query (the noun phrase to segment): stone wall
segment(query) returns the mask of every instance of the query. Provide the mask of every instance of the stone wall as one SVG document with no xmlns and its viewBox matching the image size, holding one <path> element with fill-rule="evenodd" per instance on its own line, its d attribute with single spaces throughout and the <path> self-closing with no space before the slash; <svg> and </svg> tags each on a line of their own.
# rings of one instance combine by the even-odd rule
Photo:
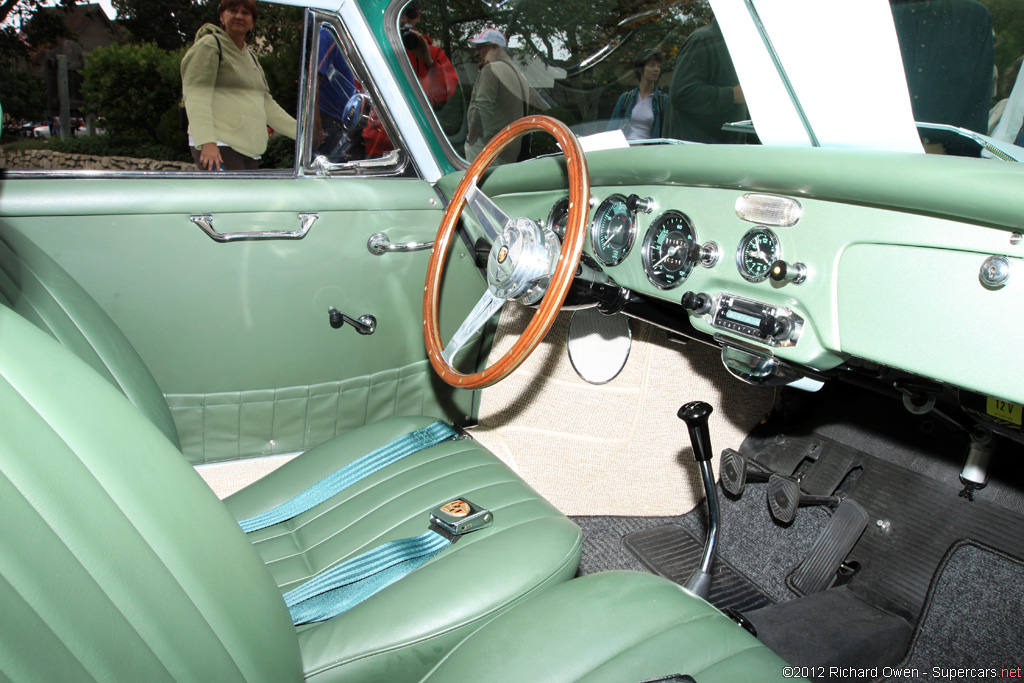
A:
<svg viewBox="0 0 1024 683">
<path fill-rule="evenodd" d="M 6 150 L 0 147 L 0 169 L 54 169 L 77 170 L 93 169 L 100 170 L 121 170 L 176 171 L 183 170 L 192 171 L 197 170 L 196 164 L 189 162 L 164 161 L 117 156 L 102 156 L 62 153 L 49 150 Z"/>
</svg>

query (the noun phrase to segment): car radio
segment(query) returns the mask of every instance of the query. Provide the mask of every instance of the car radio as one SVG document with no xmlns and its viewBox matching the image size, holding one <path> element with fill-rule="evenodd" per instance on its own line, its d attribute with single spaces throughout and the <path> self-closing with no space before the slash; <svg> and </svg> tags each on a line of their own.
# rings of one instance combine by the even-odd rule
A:
<svg viewBox="0 0 1024 683">
<path fill-rule="evenodd" d="M 682 301 L 684 307 L 700 315 L 707 315 L 714 327 L 732 332 L 753 339 L 770 346 L 794 346 L 798 341 L 804 321 L 789 308 L 779 307 L 726 293 L 712 296 L 702 293 L 685 292 Z"/>
</svg>

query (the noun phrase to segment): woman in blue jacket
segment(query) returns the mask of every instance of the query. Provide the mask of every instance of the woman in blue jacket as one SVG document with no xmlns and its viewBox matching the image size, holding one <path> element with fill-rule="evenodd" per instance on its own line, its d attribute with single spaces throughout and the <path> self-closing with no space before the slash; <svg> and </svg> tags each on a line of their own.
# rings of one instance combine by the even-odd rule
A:
<svg viewBox="0 0 1024 683">
<path fill-rule="evenodd" d="M 667 94 L 656 86 L 661 73 L 661 65 L 664 60 L 664 54 L 657 49 L 647 48 L 640 53 L 634 61 L 634 69 L 639 81 L 638 87 L 624 93 L 618 99 L 609 124 L 609 130 L 617 128 L 622 129 L 627 139 L 646 139 L 662 137 L 662 124 L 667 104 Z"/>
</svg>

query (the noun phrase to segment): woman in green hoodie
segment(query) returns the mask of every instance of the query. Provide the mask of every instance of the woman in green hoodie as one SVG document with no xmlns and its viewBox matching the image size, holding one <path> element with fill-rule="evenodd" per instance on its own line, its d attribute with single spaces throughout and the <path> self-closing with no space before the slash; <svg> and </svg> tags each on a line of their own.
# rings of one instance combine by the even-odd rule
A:
<svg viewBox="0 0 1024 683">
<path fill-rule="evenodd" d="M 219 7 L 220 27 L 205 23 L 197 32 L 194 44 L 187 52 L 181 62 L 183 97 L 188 117 L 189 143 L 193 157 L 200 168 L 208 170 L 253 170 L 258 168 L 258 158 L 266 149 L 268 137 L 267 126 L 294 140 L 296 133 L 296 121 L 275 102 L 270 94 L 264 73 L 256 57 L 244 43 L 258 18 L 255 0 L 222 0 Z"/>
</svg>

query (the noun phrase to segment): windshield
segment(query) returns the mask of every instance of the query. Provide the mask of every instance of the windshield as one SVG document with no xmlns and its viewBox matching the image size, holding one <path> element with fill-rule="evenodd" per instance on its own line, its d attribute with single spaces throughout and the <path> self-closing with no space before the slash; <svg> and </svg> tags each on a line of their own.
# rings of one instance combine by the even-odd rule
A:
<svg viewBox="0 0 1024 683">
<path fill-rule="evenodd" d="M 580 137 L 604 133 L 602 144 L 778 144 L 872 148 L 1003 159 L 1019 157 L 1024 106 L 1024 88 L 1018 76 L 1024 45 L 1024 4 L 1011 0 L 875 0 L 857 4 L 857 12 L 843 12 L 836 3 L 802 0 L 780 3 L 727 0 L 684 2 L 590 0 L 583 4 L 524 0 L 457 2 L 410 3 L 399 16 L 399 33 L 423 97 L 436 119 L 438 134 L 451 152 L 469 162 L 498 130 L 522 115 L 542 113 L 565 121 Z M 544 135 L 508 151 L 501 158 L 507 162 L 557 150 Z"/>
</svg>

